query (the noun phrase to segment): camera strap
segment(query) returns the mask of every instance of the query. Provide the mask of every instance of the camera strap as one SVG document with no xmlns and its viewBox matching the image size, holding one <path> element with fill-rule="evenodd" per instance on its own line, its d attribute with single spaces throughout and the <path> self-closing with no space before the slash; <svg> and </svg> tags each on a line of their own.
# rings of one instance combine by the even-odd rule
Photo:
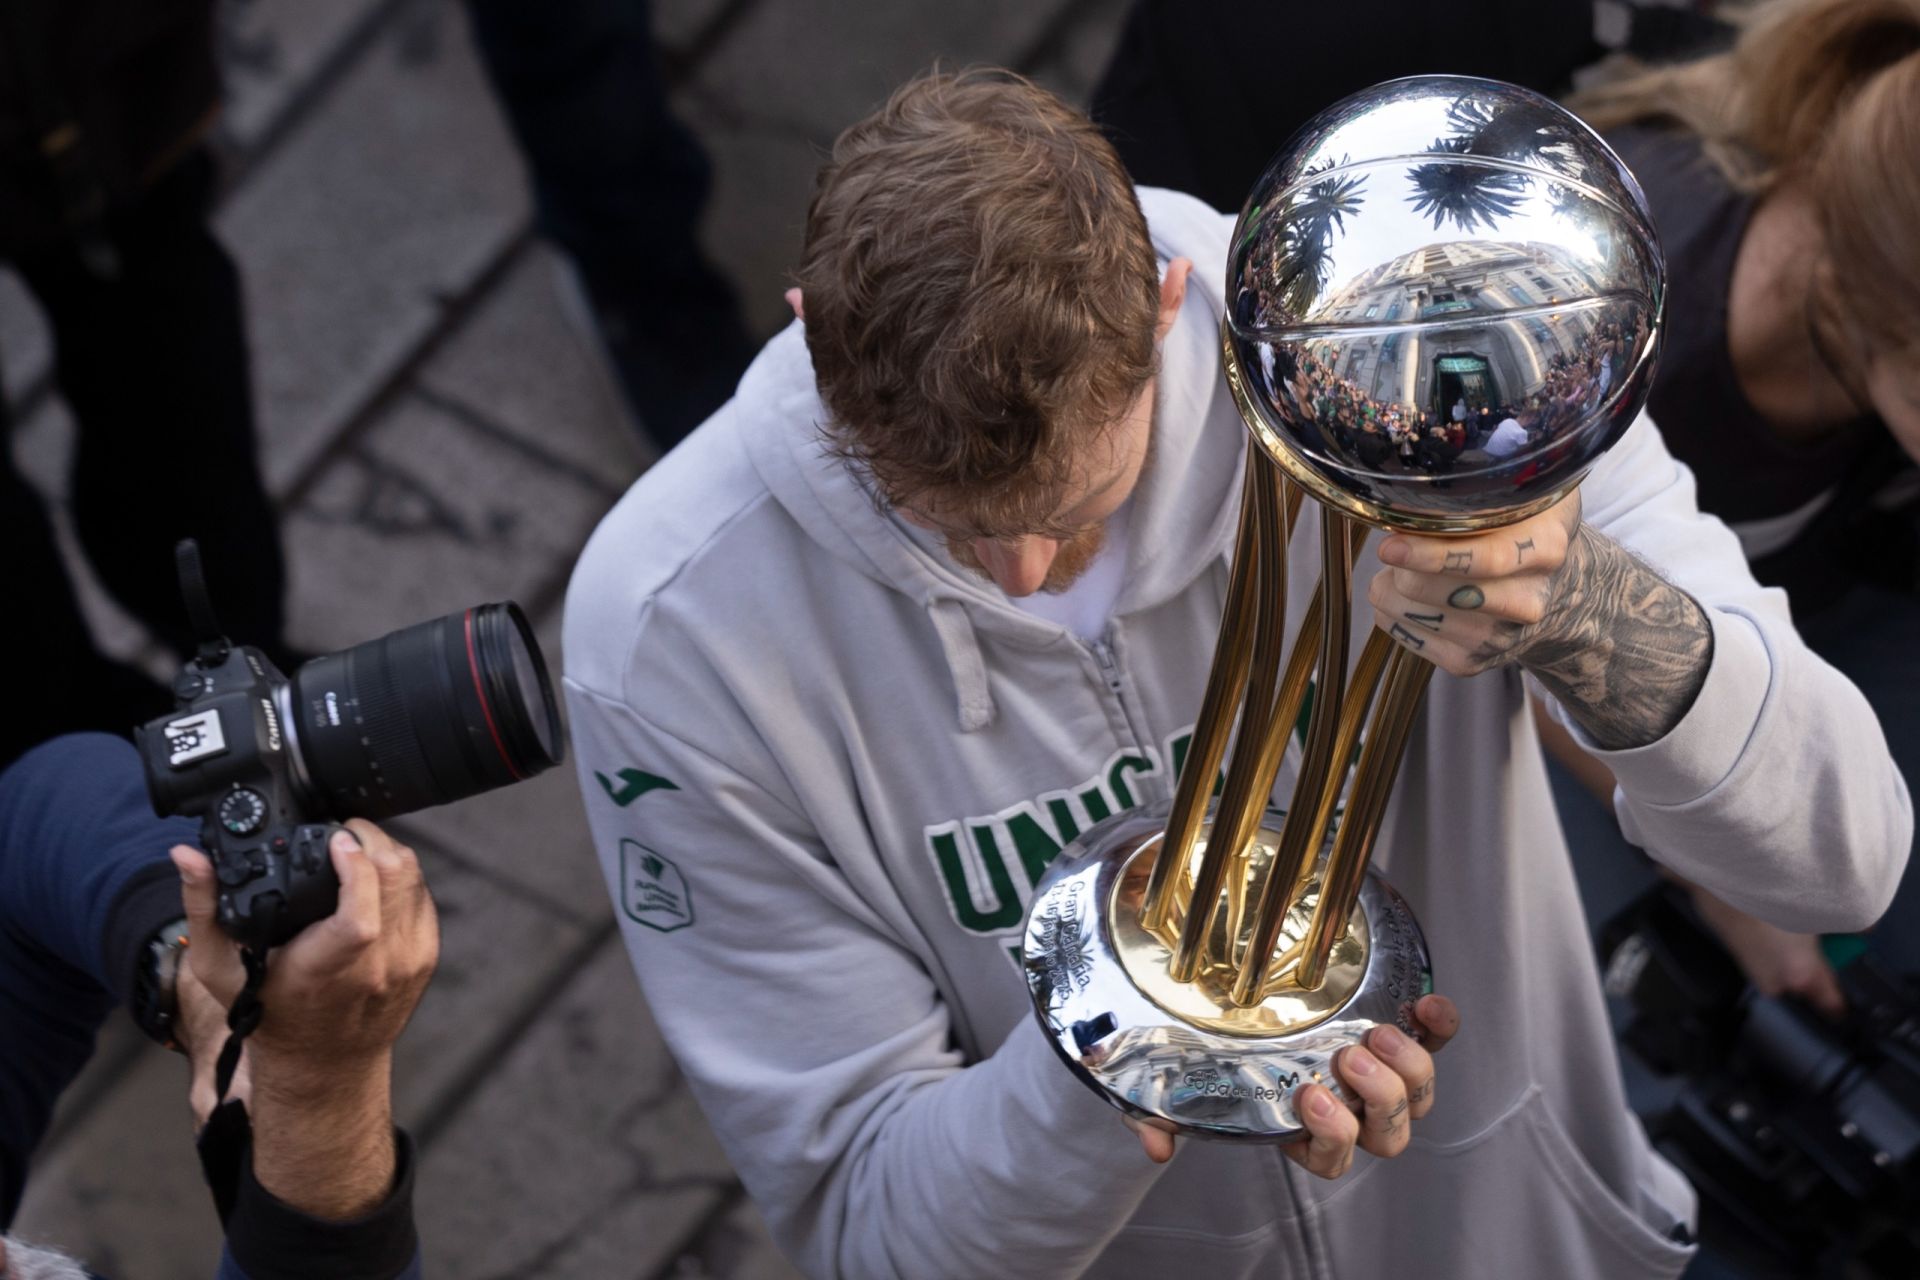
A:
<svg viewBox="0 0 1920 1280">
<path fill-rule="evenodd" d="M 203 667 L 215 665 L 225 660 L 232 646 L 222 630 L 213 609 L 197 541 L 189 537 L 178 542 L 175 549 L 176 569 L 184 605 L 198 646 L 198 659 Z"/>
<path fill-rule="evenodd" d="M 244 1167 L 251 1145 L 251 1122 L 245 1106 L 237 1100 L 227 1100 L 215 1107 L 197 1139 L 197 1154 L 223 1228 L 228 1222 L 236 1205 Z"/>
<path fill-rule="evenodd" d="M 246 973 L 245 981 L 228 1012 L 227 1024 L 230 1032 L 216 1065 L 216 1097 L 219 1102 L 225 1100 L 243 1048 L 245 1038 L 257 1028 L 264 1010 L 258 994 L 266 975 L 266 952 L 252 947 L 241 947 L 240 954 Z"/>
<path fill-rule="evenodd" d="M 229 1034 L 216 1063 L 216 1105 L 198 1139 L 197 1148 L 203 1171 L 224 1226 L 235 1206 L 252 1135 L 249 1115 L 243 1104 L 227 1097 L 247 1036 L 258 1027 L 264 1007 L 258 995 L 267 973 L 266 951 L 244 946 L 240 953 L 247 976 L 228 1013 Z"/>
</svg>

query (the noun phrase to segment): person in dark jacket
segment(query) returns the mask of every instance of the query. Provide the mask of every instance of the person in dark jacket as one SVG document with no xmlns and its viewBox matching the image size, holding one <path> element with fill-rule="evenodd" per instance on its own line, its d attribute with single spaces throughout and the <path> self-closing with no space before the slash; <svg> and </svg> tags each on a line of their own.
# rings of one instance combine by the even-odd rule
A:
<svg viewBox="0 0 1920 1280">
<path fill-rule="evenodd" d="M 466 7 L 479 52 L 531 173 L 539 229 L 566 255 L 601 345 L 639 426 L 663 454 L 729 398 L 757 348 L 748 335 L 733 290 L 700 247 L 697 225 L 711 185 L 711 163 L 696 137 L 669 111 L 666 74 L 653 38 L 651 0 L 467 0 Z"/>
<path fill-rule="evenodd" d="M 1126 20 L 1118 46 L 1093 95 L 1092 115 L 1107 133 L 1136 182 L 1188 192 L 1220 210 L 1238 211 L 1265 166 L 1297 127 L 1338 99 L 1384 80 L 1429 72 L 1490 76 L 1553 94 L 1566 86 L 1575 70 L 1596 56 L 1592 0 L 1470 0 L 1448 5 L 1402 0 L 1371 4 L 1358 24 L 1353 11 L 1330 5 L 1248 4 L 1232 0 L 1137 0 Z"/>
<path fill-rule="evenodd" d="M 17 273 L 43 310 L 53 335 L 55 383 L 77 427 L 68 504 L 80 547 L 106 590 L 157 637 L 185 655 L 193 645 L 174 587 L 172 547 L 183 536 L 200 539 L 215 596 L 236 632 L 282 660 L 284 566 L 276 520 L 259 475 L 239 280 L 233 264 L 207 225 L 216 172 L 203 140 L 219 106 L 211 1 L 22 0 L 0 6 L 0 261 Z M 115 731 L 171 707 L 163 689 L 136 671 L 99 655 L 75 599 L 45 504 L 16 468 L 11 449 L 0 449 L 0 545 L 6 546 L 8 601 L 24 611 L 0 640 L 0 664 L 16 675 L 14 695 L 0 724 L 0 764 L 55 733 L 84 729 Z M 9 433 L 5 397 L 0 395 L 0 437 Z"/>
</svg>

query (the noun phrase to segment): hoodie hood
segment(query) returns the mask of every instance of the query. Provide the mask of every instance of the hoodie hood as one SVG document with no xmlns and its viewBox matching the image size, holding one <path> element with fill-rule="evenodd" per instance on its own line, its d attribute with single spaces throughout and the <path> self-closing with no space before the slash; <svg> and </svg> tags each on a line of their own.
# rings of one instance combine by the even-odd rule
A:
<svg viewBox="0 0 1920 1280">
<path fill-rule="evenodd" d="M 1115 608 L 1119 616 L 1155 605 L 1178 594 L 1232 549 L 1246 434 L 1220 372 L 1217 335 L 1224 308 L 1223 283 L 1231 219 L 1186 195 L 1144 187 L 1137 192 L 1161 264 L 1185 256 L 1195 263 L 1181 311 L 1163 342 L 1156 391 L 1154 454 L 1134 493 L 1126 582 Z M 971 729 L 991 720 L 991 707 L 962 675 L 981 666 L 973 627 L 1016 643 L 1038 646 L 1058 642 L 1064 630 L 1017 608 L 995 587 L 923 545 L 878 506 L 849 469 L 825 451 L 819 430 L 827 414 L 819 399 L 801 324 L 797 321 L 770 343 L 740 384 L 739 401 L 769 406 L 741 424 L 746 453 L 773 496 L 820 548 L 930 609 L 961 693 L 961 721 Z M 1195 494 L 1218 495 L 1218 501 L 1192 502 Z"/>
</svg>

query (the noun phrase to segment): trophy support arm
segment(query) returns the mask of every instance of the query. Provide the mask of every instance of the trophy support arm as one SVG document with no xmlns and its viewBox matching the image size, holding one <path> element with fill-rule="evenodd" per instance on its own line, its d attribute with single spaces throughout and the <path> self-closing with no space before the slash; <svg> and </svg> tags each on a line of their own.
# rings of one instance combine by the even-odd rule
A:
<svg viewBox="0 0 1920 1280">
<path fill-rule="evenodd" d="M 1354 792 L 1329 857 L 1319 897 L 1303 943 L 1296 982 L 1307 989 L 1316 989 L 1325 979 L 1331 949 L 1346 928 L 1361 892 L 1373 847 L 1408 738 L 1434 667 L 1390 640 L 1376 629 L 1368 641 L 1393 650 L 1355 775 Z"/>
<path fill-rule="evenodd" d="M 1254 490 L 1256 573 L 1253 655 L 1241 716 L 1240 734 L 1202 858 L 1188 910 L 1180 928 L 1172 969 L 1177 980 L 1191 980 L 1202 963 L 1208 929 L 1231 868 L 1241 865 L 1245 848 L 1266 809 L 1289 726 L 1275 723 L 1272 713 L 1285 650 L 1285 564 L 1286 542 L 1281 481 L 1278 470 L 1267 463 Z"/>
<path fill-rule="evenodd" d="M 1339 713 L 1345 699 L 1352 567 L 1347 519 L 1331 508 L 1322 508 L 1322 612 L 1318 685 L 1309 717 L 1308 740 L 1295 793 L 1270 872 L 1262 885 L 1244 959 L 1233 993 L 1235 1003 L 1247 1008 L 1257 1003 L 1273 971 L 1275 949 L 1294 889 L 1317 855 L 1323 830 L 1312 830 L 1322 810 L 1321 793 L 1329 787 L 1337 790 L 1345 779 L 1345 761 L 1334 759 Z"/>
<path fill-rule="evenodd" d="M 1156 862 L 1147 891 L 1144 921 L 1149 929 L 1166 929 L 1175 908 L 1173 867 L 1186 867 L 1207 812 L 1211 791 L 1226 751 L 1236 705 L 1246 689 L 1252 664 L 1252 640 L 1260 594 L 1255 544 L 1259 519 L 1257 490 L 1270 466 L 1258 449 L 1249 449 L 1244 470 L 1239 525 L 1223 617 L 1196 727 L 1178 785 L 1167 829 L 1166 854 Z"/>
</svg>

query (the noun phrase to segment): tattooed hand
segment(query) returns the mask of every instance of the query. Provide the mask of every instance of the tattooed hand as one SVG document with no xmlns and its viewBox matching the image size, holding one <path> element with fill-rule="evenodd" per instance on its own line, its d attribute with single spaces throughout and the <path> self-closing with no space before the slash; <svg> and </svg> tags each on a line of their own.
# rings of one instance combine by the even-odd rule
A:
<svg viewBox="0 0 1920 1280">
<path fill-rule="evenodd" d="M 1352 1103 L 1344 1107 L 1322 1083 L 1302 1085 L 1295 1092 L 1295 1105 L 1309 1140 L 1283 1147 L 1285 1154 L 1310 1172 L 1329 1180 L 1346 1174 L 1356 1147 L 1378 1157 L 1396 1157 L 1407 1148 L 1412 1123 L 1426 1116 L 1434 1104 L 1435 1080 L 1434 1055 L 1459 1031 L 1460 1015 L 1453 1003 L 1445 997 L 1429 994 L 1416 1003 L 1414 1013 L 1423 1033 L 1423 1044 L 1384 1024 L 1369 1032 L 1362 1043 L 1341 1051 L 1334 1065 Z"/>
<path fill-rule="evenodd" d="M 1581 523 L 1578 491 L 1550 509 L 1517 525 L 1469 537 L 1390 535 L 1378 551 L 1386 570 L 1373 578 L 1369 592 L 1378 627 L 1450 674 L 1466 676 L 1498 666 L 1520 664 L 1536 676 L 1601 748 L 1616 749 L 1653 743 L 1679 722 L 1703 684 L 1712 652 L 1711 631 L 1701 606 L 1614 542 Z"/>
</svg>

